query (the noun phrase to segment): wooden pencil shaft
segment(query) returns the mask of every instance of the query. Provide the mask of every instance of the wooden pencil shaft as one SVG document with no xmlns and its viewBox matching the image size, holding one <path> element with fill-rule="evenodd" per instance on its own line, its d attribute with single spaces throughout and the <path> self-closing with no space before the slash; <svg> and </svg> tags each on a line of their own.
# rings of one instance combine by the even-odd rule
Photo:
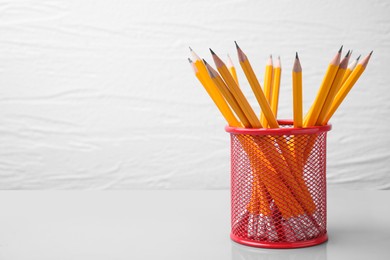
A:
<svg viewBox="0 0 390 260">
<path fill-rule="evenodd" d="M 238 121 L 228 105 L 225 100 L 219 92 L 211 90 L 210 89 L 204 81 L 199 76 L 197 77 L 217 107 L 227 122 L 229 126 L 238 127 L 242 127 L 243 125 Z"/>
<path fill-rule="evenodd" d="M 264 93 L 268 102 L 272 101 L 271 100 L 271 91 L 272 85 L 273 69 L 272 60 L 270 65 L 266 65 L 265 73 L 264 84 Z"/>
<path fill-rule="evenodd" d="M 293 88 L 293 117 L 294 127 L 302 127 L 303 108 L 302 109 L 303 104 L 302 99 L 302 70 L 300 62 L 298 57 L 298 53 L 296 53 L 296 57 L 294 62 L 292 74 Z"/>
<path fill-rule="evenodd" d="M 223 116 L 226 120 L 228 122 L 229 126 L 242 127 L 242 125 L 236 118 L 228 105 L 222 95 L 217 88 L 210 79 L 210 81 L 205 81 L 204 77 L 209 75 L 204 75 L 202 76 L 194 63 L 192 63 L 193 69 L 196 76 L 205 89 Z"/>
<path fill-rule="evenodd" d="M 270 104 L 271 103 L 272 85 L 273 69 L 272 60 L 270 57 L 271 61 L 268 60 L 265 70 L 264 83 L 264 94 L 268 103 Z M 262 110 L 260 117 L 260 121 L 264 127 L 268 127 L 268 122 L 265 115 L 263 111 Z"/>
<path fill-rule="evenodd" d="M 231 92 L 235 98 L 251 124 L 253 128 L 260 128 L 262 127 L 253 110 L 246 98 L 232 76 L 223 62 L 216 54 L 212 52 L 212 55 L 217 68 L 220 74 Z"/>
<path fill-rule="evenodd" d="M 303 111 L 302 84 L 302 73 L 300 72 L 293 72 L 293 119 L 294 127 L 301 128 L 303 125 Z"/>
<path fill-rule="evenodd" d="M 246 98 L 237 85 L 234 80 L 230 73 L 228 71 L 226 67 L 219 67 L 218 70 L 227 84 L 229 88 L 229 89 L 238 102 L 241 108 L 242 108 L 251 124 L 253 128 L 261 128 L 262 126 L 260 122 Z"/>
<path fill-rule="evenodd" d="M 359 62 L 351 74 L 346 81 L 341 87 L 339 91 L 337 93 L 334 99 L 327 115 L 323 121 L 323 124 L 327 124 L 330 119 L 343 101 L 349 92 L 360 77 L 364 71 L 370 59 L 373 52 L 372 52 L 364 58 L 364 59 Z"/>
<path fill-rule="evenodd" d="M 318 92 L 314 102 L 312 106 L 313 106 L 313 108 L 308 116 L 307 120 L 304 126 L 306 127 L 309 126 L 314 126 L 318 118 L 320 112 L 324 103 L 332 83 L 337 72 L 340 60 L 340 52 L 338 52 L 329 65 Z"/>
<path fill-rule="evenodd" d="M 271 109 L 276 119 L 277 117 L 278 108 L 279 98 L 280 85 L 281 75 L 281 70 L 280 59 L 278 58 L 276 65 L 275 65 L 273 74 L 274 76 L 272 91 L 271 100 Z"/>
<path fill-rule="evenodd" d="M 356 59 L 349 64 L 345 73 L 342 80 L 341 85 L 343 85 L 352 72 L 356 66 L 360 58 L 360 54 Z"/>
<path fill-rule="evenodd" d="M 324 103 L 317 120 L 316 125 L 322 125 L 323 122 L 332 104 L 334 98 L 341 85 L 346 69 L 348 62 L 349 57 L 347 55 L 340 64 L 339 68 L 334 79 Z"/>
<path fill-rule="evenodd" d="M 323 125 L 327 124 L 330 119 L 336 111 L 349 92 L 357 81 L 363 72 L 365 68 L 360 65 L 357 65 L 357 66 L 354 70 L 350 76 L 340 89 L 338 93 L 336 95 L 328 112 L 325 118 L 322 123 Z"/>
<path fill-rule="evenodd" d="M 237 77 L 237 72 L 233 63 L 229 55 L 228 56 L 228 61 L 227 66 L 229 70 L 229 71 L 234 79 L 237 85 L 238 86 L 239 86 L 238 75 Z"/>
<path fill-rule="evenodd" d="M 271 108 L 263 92 L 260 84 L 245 54 L 244 55 L 240 48 L 237 49 L 240 62 L 240 64 L 249 83 L 256 98 L 262 110 L 267 118 L 268 123 L 271 128 L 279 128 L 279 125 L 275 117 L 272 112 Z"/>
<path fill-rule="evenodd" d="M 244 111 L 234 96 L 226 85 L 225 83 L 219 75 L 210 65 L 206 64 L 208 70 L 213 81 L 222 94 L 225 98 L 236 114 L 239 118 L 243 125 L 247 128 L 252 128 L 252 126 L 246 115 Z"/>
</svg>

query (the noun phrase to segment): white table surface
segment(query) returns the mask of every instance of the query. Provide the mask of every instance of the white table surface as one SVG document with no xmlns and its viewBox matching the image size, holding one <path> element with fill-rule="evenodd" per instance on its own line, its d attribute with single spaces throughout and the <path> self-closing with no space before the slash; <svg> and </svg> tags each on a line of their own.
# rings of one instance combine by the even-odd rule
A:
<svg viewBox="0 0 390 260">
<path fill-rule="evenodd" d="M 229 239 L 230 227 L 230 191 L 0 191 L 0 260 L 37 259 L 41 260 L 84 259 L 124 259 L 128 260 L 149 259 L 194 259 L 199 260 L 214 259 L 300 259 L 331 259 L 390 259 L 390 191 L 358 191 L 329 189 L 328 194 L 328 227 L 329 241 L 322 245 L 301 249 L 278 250 L 251 248 L 234 243 Z"/>
</svg>

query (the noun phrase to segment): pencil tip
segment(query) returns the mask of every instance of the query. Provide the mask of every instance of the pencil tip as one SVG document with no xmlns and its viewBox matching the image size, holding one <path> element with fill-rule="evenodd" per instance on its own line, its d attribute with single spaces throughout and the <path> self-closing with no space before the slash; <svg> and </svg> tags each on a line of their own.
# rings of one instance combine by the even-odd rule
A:
<svg viewBox="0 0 390 260">
<path fill-rule="evenodd" d="M 343 45 L 342 45 L 339 50 L 338 53 L 341 53 L 343 48 Z"/>
<path fill-rule="evenodd" d="M 192 51 L 193 51 L 191 47 L 189 45 L 189 50 Z"/>
<path fill-rule="evenodd" d="M 189 57 L 188 59 L 189 63 L 192 63 L 192 61 Z"/>
<path fill-rule="evenodd" d="M 347 58 L 350 54 L 350 50 L 348 50 L 347 55 L 346 53 L 345 58 Z"/>
<path fill-rule="evenodd" d="M 374 50 L 372 50 L 369 55 L 370 57 L 372 55 L 373 51 Z"/>
<path fill-rule="evenodd" d="M 278 60 L 280 60 L 280 56 L 278 56 Z"/>
<path fill-rule="evenodd" d="M 212 55 L 215 55 L 214 51 L 210 48 L 209 49 Z"/>
<path fill-rule="evenodd" d="M 206 59 L 202 59 L 202 60 L 206 66 L 207 65 L 209 64 L 204 60 Z"/>
<path fill-rule="evenodd" d="M 239 47 L 236 41 L 234 41 L 236 48 L 239 49 Z"/>
<path fill-rule="evenodd" d="M 272 59 L 272 54 L 270 54 L 269 58 Z"/>
<path fill-rule="evenodd" d="M 299 60 L 298 53 L 296 51 L 296 57 L 295 58 Z"/>
<path fill-rule="evenodd" d="M 359 55 L 356 60 L 358 61 L 360 59 L 361 55 Z"/>
</svg>

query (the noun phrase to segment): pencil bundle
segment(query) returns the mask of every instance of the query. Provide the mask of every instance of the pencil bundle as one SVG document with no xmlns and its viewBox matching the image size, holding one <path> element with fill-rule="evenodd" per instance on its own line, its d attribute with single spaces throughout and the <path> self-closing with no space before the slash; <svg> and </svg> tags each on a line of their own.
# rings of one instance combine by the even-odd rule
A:
<svg viewBox="0 0 390 260">
<path fill-rule="evenodd" d="M 264 241 L 281 241 L 288 242 L 308 239 L 317 237 L 324 229 L 319 211 L 323 210 L 310 186 L 310 181 L 305 173 L 317 144 L 323 141 L 321 135 L 242 135 L 238 134 L 233 136 L 234 141 L 242 152 L 238 158 L 245 158 L 250 169 L 250 189 L 247 201 L 243 211 L 238 213 L 240 218 L 232 223 L 234 229 L 248 238 Z M 252 129 L 268 128 L 273 129 L 289 127 L 298 128 L 310 128 L 327 125 L 330 119 L 364 71 L 370 59 L 372 52 L 359 61 L 360 56 L 349 64 L 351 54 L 350 50 L 342 59 L 342 46 L 329 64 L 315 99 L 307 114 L 303 117 L 302 68 L 297 52 L 295 56 L 292 73 L 293 121 L 287 124 L 277 119 L 281 76 L 282 69 L 279 56 L 274 64 L 272 56 L 268 58 L 265 69 L 263 87 L 262 88 L 247 56 L 236 43 L 239 63 L 252 90 L 261 111 L 256 112 L 242 92 L 233 62 L 228 55 L 227 65 L 214 51 L 210 49 L 215 68 L 206 61 L 201 59 L 190 47 L 192 59 L 188 59 L 196 76 L 214 102 L 230 127 Z M 234 188 L 239 193 L 244 192 L 239 189 L 247 189 L 249 184 L 245 183 Z M 237 169 L 242 172 L 240 164 Z"/>
</svg>

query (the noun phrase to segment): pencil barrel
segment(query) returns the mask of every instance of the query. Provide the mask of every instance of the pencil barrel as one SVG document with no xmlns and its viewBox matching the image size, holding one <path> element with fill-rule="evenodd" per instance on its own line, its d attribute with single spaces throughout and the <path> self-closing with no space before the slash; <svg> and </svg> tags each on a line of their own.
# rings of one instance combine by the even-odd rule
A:
<svg viewBox="0 0 390 260">
<path fill-rule="evenodd" d="M 292 121 L 278 121 L 282 128 L 274 129 L 250 129 L 226 127 L 226 131 L 231 135 L 231 238 L 236 242 L 254 247 L 275 248 L 293 248 L 310 246 L 322 243 L 327 240 L 326 220 L 326 140 L 330 125 L 306 128 L 292 128 Z M 306 150 L 310 148 L 310 153 Z"/>
</svg>

